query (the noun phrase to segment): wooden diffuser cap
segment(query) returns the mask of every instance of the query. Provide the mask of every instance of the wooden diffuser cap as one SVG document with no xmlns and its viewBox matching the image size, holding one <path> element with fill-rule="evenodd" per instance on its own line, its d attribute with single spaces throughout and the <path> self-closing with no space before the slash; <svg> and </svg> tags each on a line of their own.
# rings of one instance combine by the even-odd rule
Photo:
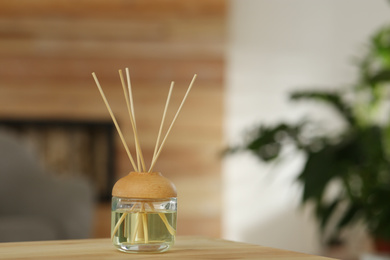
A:
<svg viewBox="0 0 390 260">
<path fill-rule="evenodd" d="M 112 195 L 116 197 L 135 198 L 148 198 L 152 199 L 167 198 L 177 197 L 177 193 L 176 188 L 172 182 L 168 179 L 163 176 L 160 172 L 130 172 L 128 175 L 118 180 L 115 184 L 113 188 Z"/>
</svg>

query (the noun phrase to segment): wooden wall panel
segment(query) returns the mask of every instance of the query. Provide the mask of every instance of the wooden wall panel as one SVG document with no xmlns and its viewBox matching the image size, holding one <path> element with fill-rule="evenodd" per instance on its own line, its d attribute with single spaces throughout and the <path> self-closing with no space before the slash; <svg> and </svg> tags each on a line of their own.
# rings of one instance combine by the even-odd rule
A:
<svg viewBox="0 0 390 260">
<path fill-rule="evenodd" d="M 154 1 L 132 0 L 83 0 L 79 1 L 20 0 L 18 1 L 0 1 L 0 118 L 41 119 L 107 119 L 109 116 L 91 76 L 91 72 L 96 72 L 130 145 L 134 143 L 117 71 L 129 66 L 134 92 L 136 113 L 141 141 L 146 158 L 150 161 L 171 79 L 176 82 L 168 119 L 172 118 L 194 73 L 198 73 L 198 79 L 178 120 L 155 168 L 176 183 L 179 193 L 179 234 L 198 234 L 216 236 L 220 235 L 220 202 L 221 184 L 219 155 L 222 141 L 223 88 L 226 2 L 201 0 L 160 0 Z M 109 205 L 98 205 L 95 236 L 109 236 Z M 118 137 L 117 139 L 116 178 L 121 177 L 132 169 Z"/>
</svg>

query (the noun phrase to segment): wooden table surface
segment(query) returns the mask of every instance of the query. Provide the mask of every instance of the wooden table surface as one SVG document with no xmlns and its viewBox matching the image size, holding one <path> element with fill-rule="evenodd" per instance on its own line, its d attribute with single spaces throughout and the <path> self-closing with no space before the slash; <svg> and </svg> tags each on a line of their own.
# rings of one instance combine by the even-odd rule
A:
<svg viewBox="0 0 390 260">
<path fill-rule="evenodd" d="M 0 243 L 0 259 L 278 259 L 309 260 L 324 260 L 329 258 L 304 254 L 254 245 L 223 240 L 201 237 L 178 237 L 174 247 L 168 252 L 157 254 L 128 254 L 120 252 L 113 247 L 109 239 L 64 240 L 57 241 L 19 242 L 13 243 Z"/>
</svg>

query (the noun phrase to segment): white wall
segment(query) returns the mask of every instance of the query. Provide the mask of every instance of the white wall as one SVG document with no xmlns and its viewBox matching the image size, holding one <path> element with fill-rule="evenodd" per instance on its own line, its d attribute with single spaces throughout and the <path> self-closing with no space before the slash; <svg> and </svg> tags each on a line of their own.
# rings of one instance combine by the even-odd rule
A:
<svg viewBox="0 0 390 260">
<path fill-rule="evenodd" d="M 295 105 L 287 100 L 289 91 L 310 86 L 324 87 L 328 86 L 335 87 L 354 82 L 356 72 L 351 62 L 352 56 L 361 56 L 368 38 L 379 26 L 390 20 L 390 4 L 383 0 L 231 0 L 229 18 L 229 41 L 226 77 L 227 84 L 225 134 L 227 142 L 231 144 L 239 142 L 245 129 L 257 123 L 272 123 L 284 119 L 293 121 L 305 114 L 309 106 Z M 292 183 L 301 166 L 303 158 L 299 156 L 281 166 L 275 167 L 263 165 L 247 154 L 227 158 L 224 164 L 224 238 L 234 240 L 310 253 L 321 253 L 315 224 L 308 210 L 299 210 L 300 187 Z M 331 113 L 310 109 L 319 118 L 324 117 L 333 122 L 332 128 L 338 124 Z"/>
</svg>

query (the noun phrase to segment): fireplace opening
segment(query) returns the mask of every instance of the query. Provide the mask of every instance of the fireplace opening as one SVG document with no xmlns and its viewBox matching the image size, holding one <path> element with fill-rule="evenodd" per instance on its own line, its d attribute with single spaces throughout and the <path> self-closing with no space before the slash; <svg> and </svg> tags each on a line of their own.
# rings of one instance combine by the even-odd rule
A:
<svg viewBox="0 0 390 260">
<path fill-rule="evenodd" d="M 43 120 L 21 119 L 0 119 L 0 130 L 13 135 L 24 142 L 28 148 L 33 150 L 41 164 L 44 170 L 48 174 L 54 174 L 66 177 L 81 176 L 89 180 L 92 184 L 98 196 L 99 201 L 103 202 L 111 200 L 111 191 L 114 183 L 115 169 L 115 143 L 114 139 L 115 135 L 115 127 L 111 121 L 86 121 L 64 120 L 53 120 L 47 119 Z"/>
</svg>

